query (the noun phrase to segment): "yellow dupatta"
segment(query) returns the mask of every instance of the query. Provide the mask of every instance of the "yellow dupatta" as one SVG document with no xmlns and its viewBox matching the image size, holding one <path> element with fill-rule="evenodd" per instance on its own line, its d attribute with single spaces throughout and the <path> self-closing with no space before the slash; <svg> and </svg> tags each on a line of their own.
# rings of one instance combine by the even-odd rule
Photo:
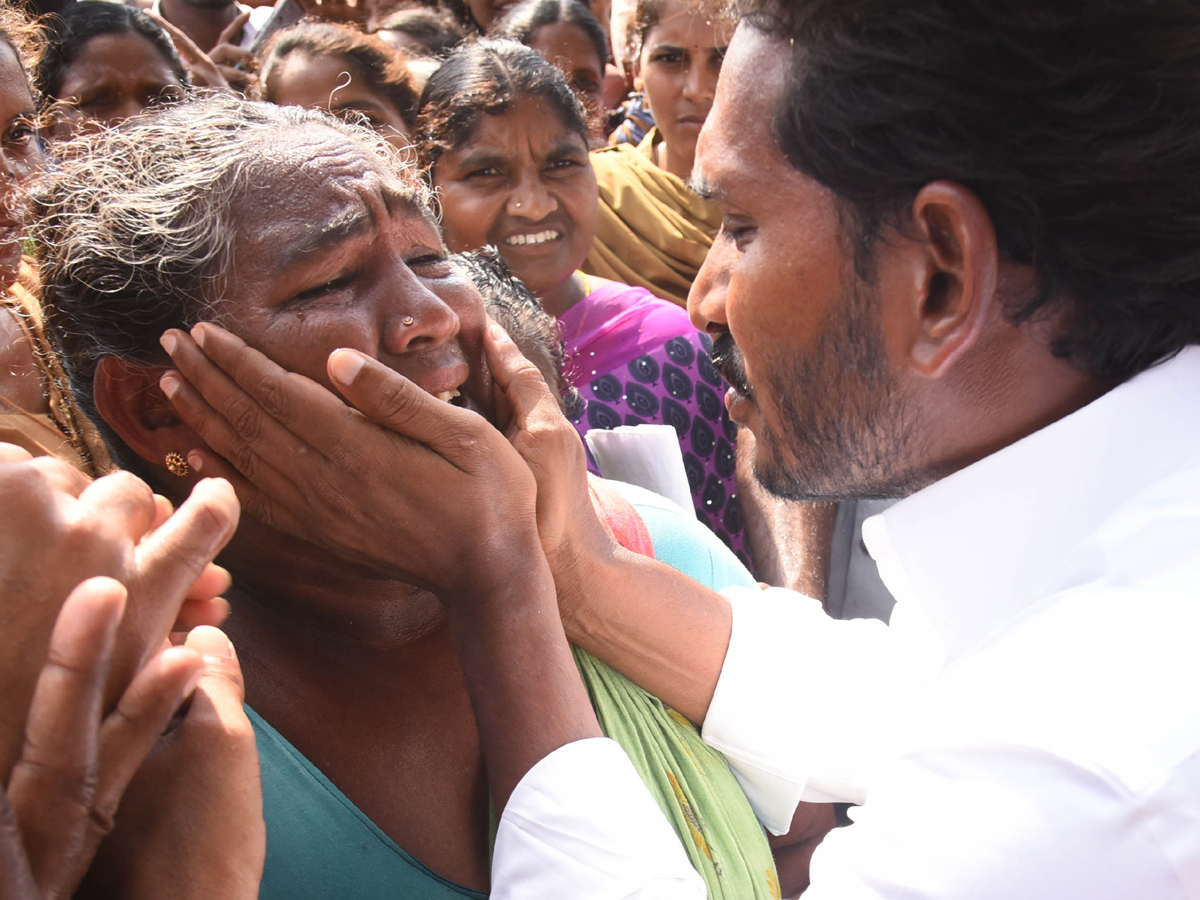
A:
<svg viewBox="0 0 1200 900">
<path fill-rule="evenodd" d="M 686 307 L 688 292 L 720 225 L 720 214 L 715 205 L 698 197 L 676 176 L 657 166 L 652 157 L 658 130 L 652 129 L 637 147 L 621 144 L 592 151 L 591 160 L 599 186 L 600 201 L 596 238 L 582 269 L 591 275 L 646 288 L 660 297 Z"/>
</svg>

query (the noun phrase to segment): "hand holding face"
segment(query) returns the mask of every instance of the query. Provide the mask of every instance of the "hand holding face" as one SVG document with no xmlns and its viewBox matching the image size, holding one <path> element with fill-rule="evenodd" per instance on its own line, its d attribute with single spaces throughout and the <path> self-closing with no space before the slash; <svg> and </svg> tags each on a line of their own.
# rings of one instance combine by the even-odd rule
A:
<svg viewBox="0 0 1200 900">
<path fill-rule="evenodd" d="M 436 399 L 399 374 L 355 351 L 336 350 L 329 359 L 329 377 L 356 409 L 308 378 L 286 371 L 220 327 L 204 322 L 189 334 L 168 331 L 163 343 L 179 371 L 165 374 L 162 387 L 181 417 L 216 453 L 194 450 L 188 460 L 199 473 L 221 473 L 231 479 L 249 515 L 346 558 L 434 592 L 445 602 L 481 591 L 525 566 L 528 552 L 537 552 L 534 480 L 525 464 L 500 433 L 479 415 Z"/>
<path fill-rule="evenodd" d="M 103 709 L 107 713 L 145 663 L 162 649 L 170 630 L 200 623 L 219 624 L 228 608 L 219 595 L 228 585 L 228 574 L 210 562 L 234 533 L 238 518 L 238 504 L 229 485 L 212 479 L 199 483 L 188 500 L 172 516 L 170 504 L 130 473 L 120 472 L 92 481 L 65 464 L 49 458 L 31 459 L 24 450 L 0 444 L 0 507 L 7 513 L 0 520 L 0 608 L 6 626 L 0 630 L 0 669 L 7 683 L 0 695 L 0 778 L 6 778 L 20 751 L 27 711 L 62 599 L 84 579 L 106 575 L 121 583 L 129 594 L 105 688 Z"/>
</svg>

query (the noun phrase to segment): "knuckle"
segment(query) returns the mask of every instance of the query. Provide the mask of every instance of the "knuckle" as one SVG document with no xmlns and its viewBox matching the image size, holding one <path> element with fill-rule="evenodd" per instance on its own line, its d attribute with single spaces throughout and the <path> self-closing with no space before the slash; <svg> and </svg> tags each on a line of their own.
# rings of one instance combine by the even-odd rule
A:
<svg viewBox="0 0 1200 900">
<path fill-rule="evenodd" d="M 228 455 L 229 462 L 249 481 L 254 482 L 258 475 L 258 458 L 247 442 L 230 448 Z"/>
<path fill-rule="evenodd" d="M 243 399 L 237 399 L 231 405 L 228 417 L 231 426 L 237 435 L 245 442 L 252 443 L 258 439 L 261 432 L 261 420 L 258 412 L 251 403 Z"/>
<path fill-rule="evenodd" d="M 275 376 L 264 376 L 259 382 L 255 394 L 263 411 L 269 416 L 278 420 L 282 420 L 286 414 L 287 408 L 283 387 Z"/>
<path fill-rule="evenodd" d="M 377 416 L 395 425 L 402 426 L 411 421 L 419 409 L 419 404 L 414 397 L 413 390 L 409 384 L 386 384 L 376 393 L 375 411 Z"/>
</svg>

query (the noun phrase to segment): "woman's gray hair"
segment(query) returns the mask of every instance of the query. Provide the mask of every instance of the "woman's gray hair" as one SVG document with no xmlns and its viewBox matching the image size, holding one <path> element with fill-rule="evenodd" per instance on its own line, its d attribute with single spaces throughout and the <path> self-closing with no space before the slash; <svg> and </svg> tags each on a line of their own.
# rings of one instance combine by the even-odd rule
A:
<svg viewBox="0 0 1200 900">
<path fill-rule="evenodd" d="M 249 102 L 215 95 L 173 107 L 144 120 L 61 144 L 61 164 L 27 191 L 26 216 L 41 271 L 48 332 L 63 357 L 71 388 L 82 410 L 100 429 L 119 463 L 140 468 L 97 415 L 93 394 L 94 375 L 100 359 L 111 354 L 146 364 L 170 364 L 158 343 L 167 328 L 186 328 L 206 318 L 213 319 L 236 253 L 235 198 L 268 178 L 277 158 L 266 151 L 280 132 L 326 128 L 346 135 L 394 171 L 411 192 L 414 207 L 432 217 L 430 196 L 413 169 L 389 144 L 369 129 L 347 124 L 319 111 Z"/>
</svg>

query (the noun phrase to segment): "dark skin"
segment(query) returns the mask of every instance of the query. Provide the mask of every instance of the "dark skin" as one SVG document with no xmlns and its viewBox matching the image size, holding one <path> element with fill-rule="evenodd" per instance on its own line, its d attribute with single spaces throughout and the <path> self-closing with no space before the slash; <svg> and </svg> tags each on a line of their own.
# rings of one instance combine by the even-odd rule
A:
<svg viewBox="0 0 1200 900">
<path fill-rule="evenodd" d="M 246 671 L 247 701 L 317 766 L 389 836 L 438 874 L 481 891 L 488 887 L 488 795 L 499 812 L 525 771 L 565 742 L 600 734 L 556 614 L 552 580 L 536 535 L 532 477 L 503 437 L 492 429 L 493 453 L 509 460 L 502 480 L 524 485 L 524 498 L 463 520 L 444 499 L 473 464 L 459 445 L 446 447 L 428 471 L 426 509 L 446 509 L 443 522 L 422 514 L 421 571 L 383 570 L 331 555 L 248 516 L 223 559 L 237 583 L 228 627 Z M 235 201 L 240 247 L 221 309 L 224 323 L 293 372 L 293 382 L 326 395 L 334 386 L 326 361 L 336 347 L 344 368 L 362 367 L 356 385 L 401 373 L 406 389 L 391 394 L 391 413 L 416 426 L 430 403 L 472 422 L 484 422 L 478 411 L 456 409 L 430 395 L 461 388 L 467 406 L 490 413 L 493 393 L 482 358 L 485 321 L 480 295 L 445 260 L 436 226 L 403 196 L 403 187 L 347 138 L 319 130 L 272 143 L 275 177 Z M 164 394 L 185 405 L 192 389 L 169 375 L 158 391 L 159 369 L 114 364 L 96 386 L 100 411 L 135 451 L 158 463 L 168 450 L 203 450 L 205 443 L 171 411 Z M 321 454 L 367 470 L 412 471 L 359 453 L 335 421 L 320 428 L 331 442 Z M 172 332 L 176 354 L 199 351 L 189 336 Z M 254 475 L 268 484 L 278 474 L 263 466 Z M 213 340 L 220 330 L 199 326 L 195 336 Z M 340 403 L 334 415 L 362 416 Z M 304 403 L 291 414 L 311 419 Z"/>
</svg>

